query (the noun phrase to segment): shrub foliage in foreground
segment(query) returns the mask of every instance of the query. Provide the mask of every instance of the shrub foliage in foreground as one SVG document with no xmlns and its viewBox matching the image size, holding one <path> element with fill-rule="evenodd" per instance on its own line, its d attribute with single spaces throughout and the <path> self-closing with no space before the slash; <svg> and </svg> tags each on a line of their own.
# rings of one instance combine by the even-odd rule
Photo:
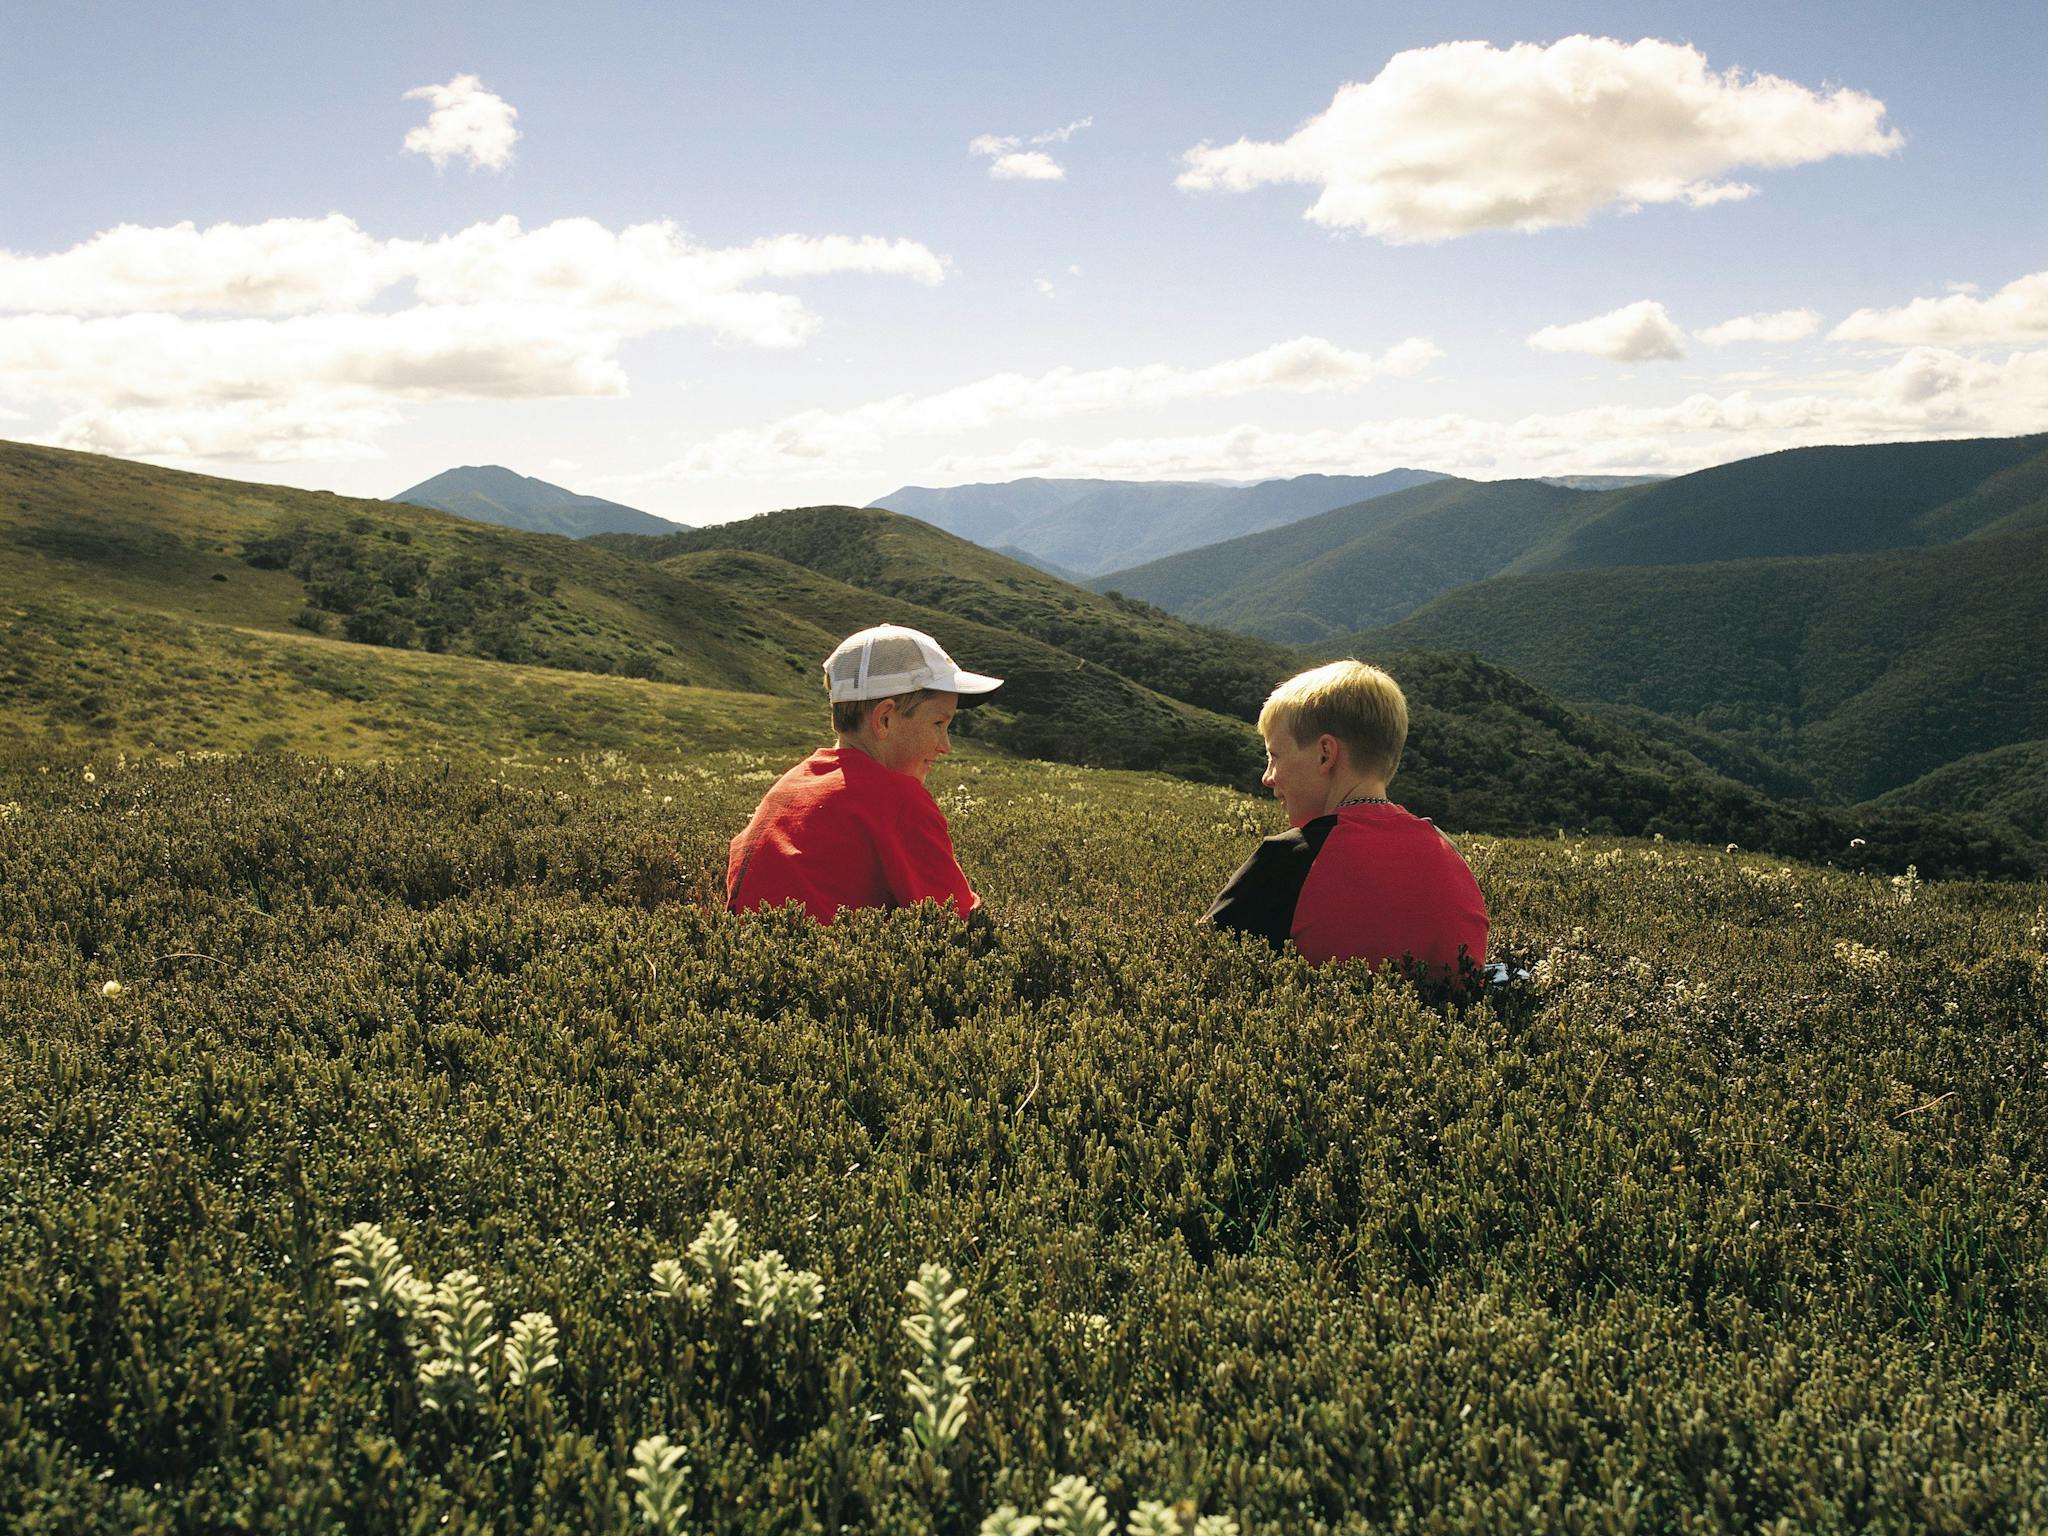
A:
<svg viewBox="0 0 2048 1536">
<path fill-rule="evenodd" d="M 972 1532 L 998 1506 L 1040 1511 L 1065 1478 L 1087 1478 L 1121 1524 L 1146 1500 L 1236 1519 L 1245 1532 L 2037 1529 L 2046 1521 L 2048 890 L 1819 872 L 1672 844 L 1466 842 L 1506 945 L 1533 961 L 1533 982 L 1501 1002 L 1445 1011 L 1354 968 L 1314 973 L 1188 922 L 1273 813 L 1225 790 L 1028 764 L 946 765 L 934 783 L 996 922 L 964 930 L 938 913 L 864 914 L 833 928 L 716 910 L 722 846 L 777 765 L 729 754 L 649 769 L 592 763 L 531 772 L 189 761 L 0 779 L 0 1488 L 0 1525 L 24 1531 L 622 1532 L 647 1528 L 634 1498 L 670 1451 L 686 1530 Z M 906 1438 L 904 1283 L 931 1263 L 953 1272 L 973 1339 L 971 1409 L 942 1457 Z M 359 1325 L 362 1286 L 337 1286 L 336 1238 L 365 1221 L 447 1294 L 432 1315 L 476 1373 L 433 1409 L 403 1324 Z M 661 1294 L 655 1268 L 684 1259 L 714 1209 L 817 1286 L 816 1317 L 763 1329 L 745 1305 Z"/>
</svg>

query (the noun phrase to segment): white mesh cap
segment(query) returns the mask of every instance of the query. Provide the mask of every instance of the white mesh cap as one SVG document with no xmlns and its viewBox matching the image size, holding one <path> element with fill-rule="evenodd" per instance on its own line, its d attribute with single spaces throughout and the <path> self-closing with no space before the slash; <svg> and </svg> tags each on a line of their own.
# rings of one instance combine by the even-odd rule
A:
<svg viewBox="0 0 2048 1536">
<path fill-rule="evenodd" d="M 1002 679 L 962 670 L 930 635 L 902 626 L 883 624 L 855 633 L 842 642 L 823 664 L 831 703 L 878 699 L 926 689 L 964 694 L 984 694 L 1002 685 Z"/>
</svg>

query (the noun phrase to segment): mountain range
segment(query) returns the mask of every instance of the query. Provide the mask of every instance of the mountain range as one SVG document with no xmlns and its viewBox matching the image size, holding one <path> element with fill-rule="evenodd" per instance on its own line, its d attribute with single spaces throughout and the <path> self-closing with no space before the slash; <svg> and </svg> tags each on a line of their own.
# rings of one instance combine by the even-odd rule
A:
<svg viewBox="0 0 2048 1536">
<path fill-rule="evenodd" d="M 389 500 L 435 508 L 472 521 L 581 538 L 600 533 L 666 533 L 678 524 L 625 505 L 585 495 L 494 465 L 455 467 L 412 487 Z"/>
<path fill-rule="evenodd" d="M 1313 643 L 1395 621 L 1454 588 L 1499 575 L 1646 565 L 1684 565 L 1783 556 L 1843 554 L 1932 545 L 2048 524 L 2048 435 L 2018 438 L 1788 450 L 1683 476 L 1605 491 L 1576 489 L 1534 479 L 1481 482 L 1447 479 L 1094 578 L 1089 585 L 1135 597 L 1195 620 L 1294 643 Z"/>
<path fill-rule="evenodd" d="M 1143 482 L 1090 479 L 1032 479 L 934 489 L 909 485 L 868 504 L 915 518 L 985 546 L 1003 548 L 1056 573 L 1071 577 L 1091 576 L 1262 529 L 1441 478 L 1431 471 L 1397 469 L 1371 476 L 1306 475 L 1243 486 L 1206 482 Z"/>
<path fill-rule="evenodd" d="M 1007 678 L 1004 689 L 962 717 L 968 747 L 1087 765 L 1162 770 L 1254 787 L 1262 755 L 1247 718 L 1265 689 L 1304 658 L 1276 644 L 1192 625 L 1134 600 L 1090 593 L 906 517 L 855 508 L 799 509 L 697 531 L 572 541 L 461 520 L 429 508 L 218 480 L 66 451 L 0 444 L 0 579 L 6 583 L 0 720 L 16 754 L 250 747 L 359 757 L 431 751 L 504 756 L 613 748 L 644 757 L 742 747 L 780 756 L 824 735 L 819 659 L 852 628 L 890 618 L 937 632 L 964 662 Z M 1453 827 L 1511 833 L 1574 827 L 1776 847 L 1804 857 L 2010 874 L 2042 867 L 2042 849 L 1998 825 L 1914 802 L 1839 810 L 1791 803 L 1707 765 L 1673 727 L 1651 729 L 1568 703 L 1478 659 L 1420 651 L 1398 659 L 1415 701 L 1403 801 Z"/>
</svg>

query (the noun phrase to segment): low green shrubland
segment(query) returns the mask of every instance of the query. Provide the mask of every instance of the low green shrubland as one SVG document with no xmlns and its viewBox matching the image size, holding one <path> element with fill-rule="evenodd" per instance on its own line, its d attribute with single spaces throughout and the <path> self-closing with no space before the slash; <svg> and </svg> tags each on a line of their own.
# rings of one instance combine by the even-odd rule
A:
<svg viewBox="0 0 2048 1536">
<path fill-rule="evenodd" d="M 0 774 L 0 1526 L 23 1531 L 615 1532 L 708 1532 L 1089 1529 L 1188 1530 L 1198 1515 L 1251 1532 L 2039 1529 L 2048 1519 L 2048 1092 L 2048 887 L 1819 870 L 1672 842 L 1462 840 L 1527 984 L 1451 1009 L 1353 967 L 1316 972 L 1188 920 L 1276 816 L 1270 802 L 1161 778 L 985 760 L 944 764 L 933 784 L 992 922 L 871 912 L 833 926 L 719 909 L 724 845 L 782 760 L 725 753 L 528 769 L 177 758 Z"/>
</svg>

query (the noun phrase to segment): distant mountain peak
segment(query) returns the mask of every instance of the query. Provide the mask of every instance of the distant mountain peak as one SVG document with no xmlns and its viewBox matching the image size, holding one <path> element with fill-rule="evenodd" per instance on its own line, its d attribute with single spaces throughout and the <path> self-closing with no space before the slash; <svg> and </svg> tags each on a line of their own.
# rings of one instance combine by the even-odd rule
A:
<svg viewBox="0 0 2048 1536">
<path fill-rule="evenodd" d="M 392 497 L 391 501 L 432 507 L 472 521 L 581 538 L 600 533 L 666 534 L 683 525 L 628 506 L 581 494 L 494 463 L 451 468 Z"/>
</svg>

